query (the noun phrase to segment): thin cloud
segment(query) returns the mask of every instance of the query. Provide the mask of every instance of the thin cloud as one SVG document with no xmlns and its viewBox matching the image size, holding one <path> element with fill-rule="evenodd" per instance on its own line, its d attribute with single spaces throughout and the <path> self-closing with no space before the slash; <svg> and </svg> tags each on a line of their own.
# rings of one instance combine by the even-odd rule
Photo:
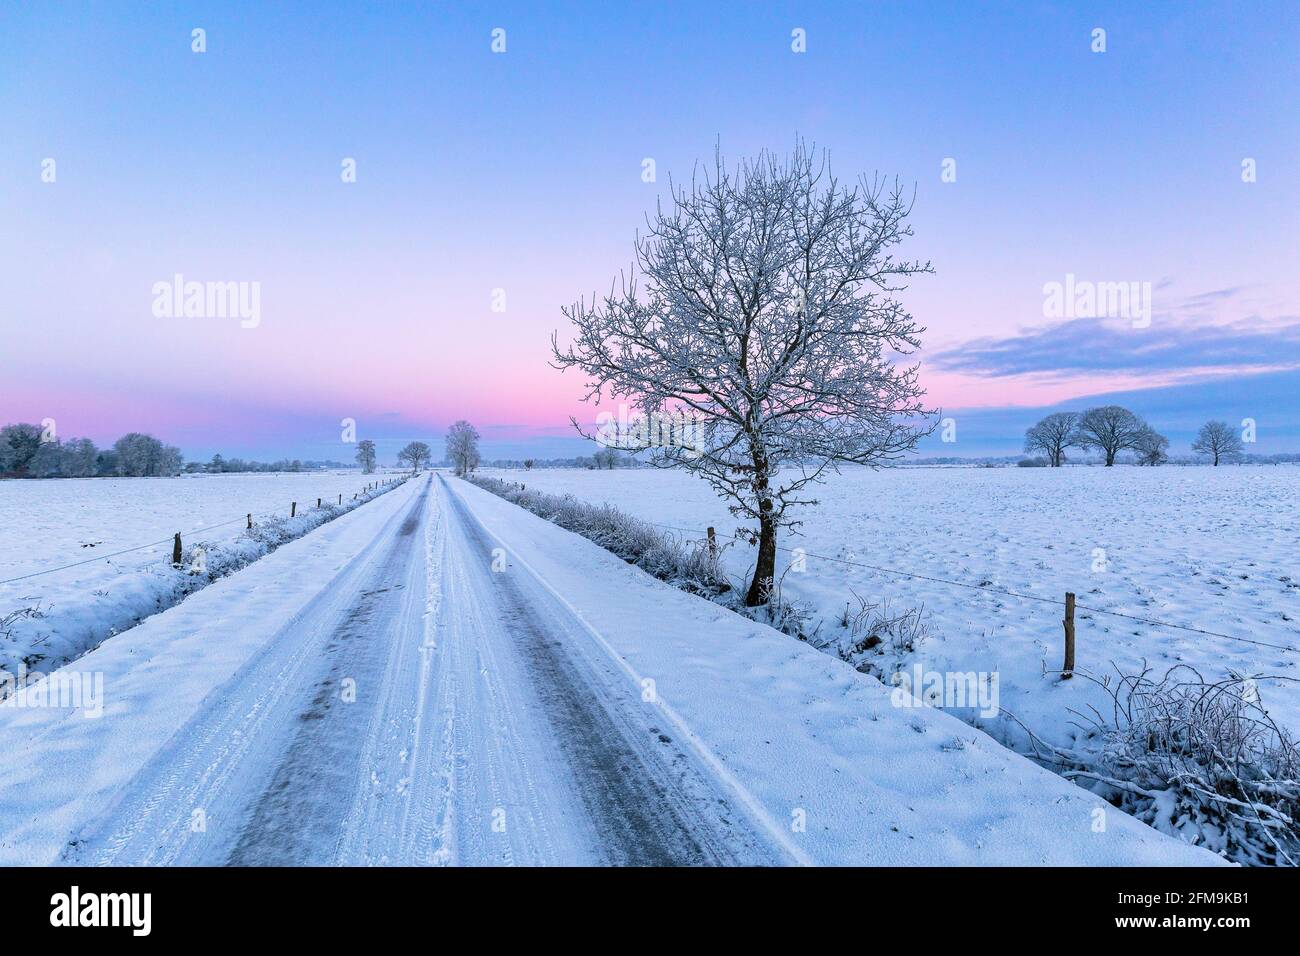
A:
<svg viewBox="0 0 1300 956">
<path fill-rule="evenodd" d="M 1300 367 L 1300 322 L 1291 316 L 1284 325 L 1256 320 L 1219 325 L 1175 325 L 1155 320 L 1149 328 L 1134 329 L 1131 325 L 1098 318 L 1075 319 L 1029 330 L 1015 337 L 977 339 L 927 357 L 930 368 L 1000 377 L 1030 374 L 1133 373 L 1155 372 L 1190 373 L 1223 370 L 1257 372 Z"/>
</svg>

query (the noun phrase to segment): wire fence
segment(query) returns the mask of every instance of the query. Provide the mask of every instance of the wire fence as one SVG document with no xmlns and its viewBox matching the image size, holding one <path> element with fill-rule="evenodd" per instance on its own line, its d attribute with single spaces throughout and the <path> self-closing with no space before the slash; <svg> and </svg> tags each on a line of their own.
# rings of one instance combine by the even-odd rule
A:
<svg viewBox="0 0 1300 956">
<path fill-rule="evenodd" d="M 804 557 L 819 559 L 886 575 L 919 580 L 973 590 L 990 595 L 998 595 L 1060 607 L 1064 602 L 1055 599 L 988 585 L 965 582 L 875 565 L 838 557 L 778 546 L 776 550 L 788 553 L 800 552 Z M 1125 619 L 1130 621 L 1203 635 L 1272 649 L 1293 654 L 1300 653 L 1300 648 L 1257 640 L 1183 624 L 1076 603 L 1075 608 L 1089 613 Z M 695 536 L 700 535 L 698 530 L 663 524 L 651 521 L 644 522 L 652 526 Z"/>
<path fill-rule="evenodd" d="M 6 585 L 67 570 L 158 547 L 173 544 L 175 538 L 174 534 L 160 540 L 54 567 L 44 568 L 40 570 L 1 580 L 0 586 Z M 283 507 L 260 512 L 243 514 L 230 520 L 184 532 L 188 536 L 203 534 L 241 522 L 264 519 L 268 516 L 283 513 Z M 366 492 L 357 492 L 354 498 Z M 376 483 L 374 487 L 381 487 L 382 483 Z"/>
</svg>

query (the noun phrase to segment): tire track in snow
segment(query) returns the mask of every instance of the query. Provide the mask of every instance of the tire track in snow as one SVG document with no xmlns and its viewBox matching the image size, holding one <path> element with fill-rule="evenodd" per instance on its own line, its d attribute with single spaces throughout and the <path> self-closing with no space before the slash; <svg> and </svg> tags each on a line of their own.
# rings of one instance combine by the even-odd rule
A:
<svg viewBox="0 0 1300 956">
<path fill-rule="evenodd" d="M 694 754 L 664 730 L 663 711 L 642 701 L 638 689 L 594 641 L 586 625 L 525 568 L 516 563 L 500 574 L 491 570 L 496 543 L 463 502 L 443 481 L 448 537 L 461 549 L 460 566 L 467 570 L 465 592 L 484 613 L 478 638 L 494 650 L 497 661 L 510 656 L 523 665 L 521 676 L 500 683 L 519 692 L 539 717 L 528 729 L 535 737 L 530 753 L 551 754 L 553 765 L 562 768 L 561 788 L 567 786 L 590 831 L 593 859 L 563 860 L 631 865 L 698 865 L 790 862 L 787 856 L 759 834 Z"/>
<path fill-rule="evenodd" d="M 642 702 L 639 689 L 565 601 L 519 562 L 493 573 L 494 540 L 442 478 L 412 487 L 412 498 L 345 568 L 220 689 L 116 797 L 112 806 L 71 840 L 63 858 L 71 863 L 287 865 L 380 864 L 718 864 L 787 862 L 778 841 L 762 833 L 658 706 Z M 354 679 L 357 699 L 345 703 L 340 693 Z M 195 811 L 202 811 L 206 826 L 194 827 Z"/>
<path fill-rule="evenodd" d="M 148 763 L 101 817 L 82 829 L 63 854 L 66 862 L 119 864 L 336 863 L 345 826 L 341 822 L 360 795 L 356 781 L 375 738 L 369 724 L 382 713 L 385 665 L 409 629 L 400 624 L 415 602 L 410 581 L 423 582 L 424 563 L 412 546 L 428 505 L 428 482 L 407 508 L 394 515 L 375 538 L 247 664 L 205 702 L 194 718 Z M 357 703 L 344 704 L 336 693 L 347 676 L 357 681 Z M 195 811 L 202 811 L 202 826 L 196 828 Z"/>
</svg>

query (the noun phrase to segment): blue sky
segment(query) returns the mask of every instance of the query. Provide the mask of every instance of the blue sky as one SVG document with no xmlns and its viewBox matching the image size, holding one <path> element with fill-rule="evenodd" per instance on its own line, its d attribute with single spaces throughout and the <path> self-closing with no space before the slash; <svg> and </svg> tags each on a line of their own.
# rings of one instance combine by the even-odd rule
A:
<svg viewBox="0 0 1300 956">
<path fill-rule="evenodd" d="M 195 455 L 345 457 L 337 423 L 346 416 L 382 440 L 437 436 L 455 418 L 473 419 L 500 454 L 571 454 L 567 416 L 595 414 L 578 403 L 582 382 L 545 364 L 561 306 L 606 285 L 629 262 L 633 234 L 668 183 L 721 146 L 731 158 L 789 146 L 799 134 L 828 149 L 841 175 L 878 171 L 917 185 L 912 254 L 936 265 L 903 299 L 926 328 L 921 374 L 933 403 L 960 422 L 957 446 L 926 447 L 927 453 L 990 454 L 1015 451 L 1035 414 L 1120 394 L 1184 449 L 1197 420 L 1250 415 L 1260 422 L 1259 452 L 1300 450 L 1300 280 L 1296 280 L 1300 10 L 1295 4 L 1083 3 L 270 4 L 12 3 L 0 10 L 0 302 L 0 420 L 57 418 L 62 432 L 104 439 L 141 427 Z M 255 330 L 219 320 L 160 320 L 149 312 L 152 283 L 174 276 L 261 283 L 263 319 Z M 1045 317 L 1043 286 L 1071 274 L 1095 282 L 1149 282 L 1154 293 L 1151 324 Z M 506 29 L 507 53 L 491 52 L 491 30 Z M 341 183 L 340 162 L 356 159 L 357 182 Z M 206 29 L 207 52 L 191 52 L 193 28 Z M 640 180 L 644 158 L 656 160 L 658 183 Z M 57 182 L 40 181 L 45 158 L 57 160 Z M 794 28 L 806 31 L 807 52 L 791 51 Z M 506 312 L 491 311 L 494 289 L 508 293 Z M 956 182 L 941 181 L 943 160 L 956 160 Z M 1241 181 L 1244 158 L 1255 160 L 1257 181 Z M 1106 52 L 1091 51 L 1096 27 L 1106 30 Z"/>
</svg>

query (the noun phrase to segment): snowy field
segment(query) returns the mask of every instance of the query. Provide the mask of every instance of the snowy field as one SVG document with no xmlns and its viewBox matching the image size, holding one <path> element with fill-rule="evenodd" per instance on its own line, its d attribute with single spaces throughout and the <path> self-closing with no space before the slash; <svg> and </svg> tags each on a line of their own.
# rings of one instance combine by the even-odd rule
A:
<svg viewBox="0 0 1300 956">
<path fill-rule="evenodd" d="M 927 635 L 910 654 L 878 649 L 871 667 L 885 678 L 898 671 L 955 672 L 997 675 L 1000 704 L 1045 740 L 1069 746 L 1075 733 L 1071 711 L 1090 704 L 1109 711 L 1109 700 L 1097 685 L 1083 678 L 1061 682 L 1063 594 L 1074 590 L 1081 605 L 1179 624 L 1294 649 L 1300 647 L 1300 568 L 1297 564 L 1297 526 L 1300 522 L 1300 469 L 1291 466 L 1211 468 L 919 469 L 847 470 L 811 492 L 821 503 L 805 510 L 801 536 L 783 536 L 778 564 L 785 596 L 812 605 L 818 641 L 842 641 L 840 619 L 846 605 L 858 611 L 857 596 L 897 612 L 923 607 Z M 1091 613 L 1081 607 L 1077 614 L 1077 668 L 1098 676 L 1139 669 L 1144 659 L 1160 675 L 1176 664 L 1192 665 L 1208 679 L 1229 673 L 1286 677 L 1258 682 L 1263 702 L 1278 721 L 1300 729 L 1300 653 Z M 619 471 L 553 470 L 487 472 L 541 490 L 607 503 L 650 522 L 687 529 L 701 538 L 710 524 L 726 540 L 738 523 L 704 482 L 679 473 L 644 469 Z M 831 558 L 1048 599 L 1044 603 L 846 565 Z M 736 541 L 724 553 L 728 572 L 747 579 L 756 549 Z M 1024 744 L 1013 724 L 987 720 L 972 711 L 963 716 L 1018 745 Z"/>
<path fill-rule="evenodd" d="M 192 475 L 164 479 L 114 478 L 51 480 L 0 480 L 0 581 L 167 538 L 178 531 L 185 535 L 197 529 L 225 524 L 204 535 L 211 540 L 231 540 L 239 534 L 245 514 L 281 510 L 286 517 L 294 500 L 301 510 L 321 498 L 350 497 L 374 479 L 362 475 L 358 469 L 303 473 Z M 165 553 L 163 547 L 114 560 L 119 565 L 147 562 Z"/>
<path fill-rule="evenodd" d="M 250 511 L 256 524 L 289 517 L 292 502 L 297 502 L 299 517 L 315 508 L 317 499 L 346 503 L 366 486 L 387 476 L 363 476 L 358 469 L 307 473 L 203 475 L 161 479 L 0 480 L 0 622 L 21 609 L 39 608 L 40 617 L 22 617 L 0 628 L 0 669 L 12 672 L 17 662 L 34 652 L 48 661 L 58 661 L 102 639 L 104 630 L 117 630 L 166 601 L 175 584 L 170 573 L 171 536 L 180 531 L 188 555 L 192 547 L 202 546 L 212 551 L 239 547 Z"/>
</svg>

